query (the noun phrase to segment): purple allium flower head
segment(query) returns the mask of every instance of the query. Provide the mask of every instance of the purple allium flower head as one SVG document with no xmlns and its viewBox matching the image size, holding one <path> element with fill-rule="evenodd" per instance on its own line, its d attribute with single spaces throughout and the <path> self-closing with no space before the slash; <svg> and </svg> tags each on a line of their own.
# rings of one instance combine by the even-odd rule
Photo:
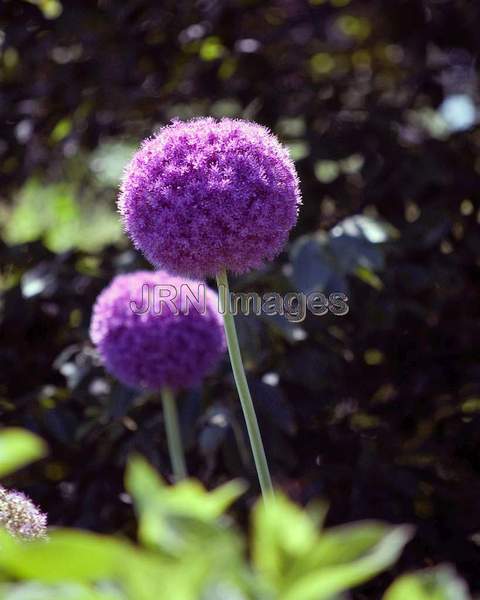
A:
<svg viewBox="0 0 480 600">
<path fill-rule="evenodd" d="M 252 122 L 229 119 L 200 118 L 184 122 L 175 120 L 152 138 L 146 140 L 128 165 L 123 178 L 118 205 L 127 231 L 136 246 L 153 265 L 180 274 L 199 278 L 216 274 L 224 268 L 239 273 L 261 266 L 265 260 L 271 260 L 281 251 L 296 220 L 301 199 L 297 174 L 287 151 L 267 129 Z"/>
<path fill-rule="evenodd" d="M 141 271 L 115 277 L 108 287 L 102 291 L 95 302 L 89 335 L 97 348 L 107 370 L 128 386 L 135 388 L 157 389 L 166 386 L 176 389 L 194 385 L 216 365 L 226 348 L 222 318 L 219 312 L 217 295 L 202 282 L 175 277 L 163 271 L 151 272 Z"/>
<path fill-rule="evenodd" d="M 46 532 L 47 518 L 23 493 L 12 490 L 8 490 L 0 485 L 0 527 L 2 527 L 14 537 L 24 540 L 42 539 L 46 537 Z"/>
</svg>

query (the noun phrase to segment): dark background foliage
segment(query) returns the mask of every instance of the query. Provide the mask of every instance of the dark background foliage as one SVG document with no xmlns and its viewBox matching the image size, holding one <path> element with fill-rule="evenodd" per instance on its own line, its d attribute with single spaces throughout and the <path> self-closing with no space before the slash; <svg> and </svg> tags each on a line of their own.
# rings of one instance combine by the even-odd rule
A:
<svg viewBox="0 0 480 600">
<path fill-rule="evenodd" d="M 169 471 L 159 400 L 127 391 L 103 372 L 88 340 L 89 311 L 96 296 L 115 274 L 147 265 L 119 235 L 85 249 L 96 220 L 95 206 L 113 212 L 117 179 L 99 181 L 115 142 L 135 144 L 171 118 L 204 114 L 241 116 L 270 126 L 291 148 L 301 177 L 304 204 L 289 252 L 264 270 L 233 281 L 235 290 L 283 291 L 319 289 L 348 292 L 350 311 L 347 316 L 308 317 L 296 326 L 284 318 L 239 318 L 242 343 L 274 478 L 298 502 L 328 498 L 330 525 L 368 517 L 416 524 L 417 534 L 405 553 L 398 571 L 452 561 L 474 589 L 479 589 L 480 497 L 479 230 L 480 132 L 470 111 L 477 103 L 480 3 L 469 0 L 282 0 L 112 1 L 2 0 L 0 11 L 0 201 L 6 242 L 0 242 L 0 416 L 2 425 L 28 427 L 49 441 L 50 457 L 7 482 L 28 492 L 49 515 L 50 523 L 133 533 L 133 518 L 122 480 L 126 456 L 134 450 L 144 453 L 167 478 Z M 251 492 L 239 514 L 255 496 L 255 479 L 227 361 L 203 386 L 182 395 L 182 415 L 190 470 L 210 487 L 230 477 L 251 477 Z M 50 223 L 15 238 L 10 228 L 47 212 L 57 206 Z M 27 215 L 17 208 L 26 188 L 36 205 Z M 378 581 L 356 597 L 373 598 L 386 582 Z M 59 243 L 54 236 L 70 221 L 75 223 Z M 457 102 L 455 115 L 447 112 L 448 99 Z"/>
</svg>

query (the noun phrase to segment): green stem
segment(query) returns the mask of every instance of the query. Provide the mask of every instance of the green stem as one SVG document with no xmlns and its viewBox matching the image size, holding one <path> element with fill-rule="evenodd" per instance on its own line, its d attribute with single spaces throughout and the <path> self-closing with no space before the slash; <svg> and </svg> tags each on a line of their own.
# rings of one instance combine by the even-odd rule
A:
<svg viewBox="0 0 480 600">
<path fill-rule="evenodd" d="M 273 494 L 273 487 L 259 428 L 243 365 L 234 319 L 229 301 L 230 297 L 227 273 L 224 269 L 217 276 L 217 283 L 219 294 L 221 312 L 224 316 L 224 325 L 231 364 L 247 428 L 262 493 L 264 498 Z"/>
<path fill-rule="evenodd" d="M 170 388 L 166 387 L 161 390 L 161 394 L 167 439 L 168 447 L 174 475 L 176 481 L 183 479 L 187 477 L 187 473 L 184 455 L 179 426 L 176 401 L 174 394 Z"/>
</svg>

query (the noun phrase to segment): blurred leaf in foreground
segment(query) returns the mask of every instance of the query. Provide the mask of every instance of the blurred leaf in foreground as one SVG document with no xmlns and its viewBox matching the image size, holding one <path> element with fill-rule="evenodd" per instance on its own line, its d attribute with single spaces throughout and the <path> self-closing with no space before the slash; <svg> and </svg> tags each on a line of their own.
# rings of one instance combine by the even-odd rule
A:
<svg viewBox="0 0 480 600">
<path fill-rule="evenodd" d="M 181 481 L 175 486 L 167 486 L 144 459 L 138 456 L 131 459 L 127 469 L 126 480 L 126 487 L 132 496 L 138 513 L 139 521 L 139 537 L 143 543 L 171 551 L 184 546 L 184 537 L 191 532 L 193 522 L 208 524 L 213 523 L 222 515 L 232 502 L 244 492 L 243 485 L 236 481 L 231 482 L 209 492 L 199 482 L 192 480 Z"/>
<path fill-rule="evenodd" d="M 274 502 L 257 505 L 254 517 L 254 536 L 253 559 L 256 567 L 282 600 L 327 600 L 338 594 L 362 583 L 373 577 L 393 564 L 412 535 L 411 527 L 392 527 L 376 522 L 362 522 L 318 533 L 316 524 L 309 515 L 279 495 Z"/>
<path fill-rule="evenodd" d="M 389 589 L 385 595 L 383 600 L 470 600 L 470 596 L 466 584 L 456 573 L 453 568 L 446 566 L 441 566 L 436 568 L 403 576 L 398 579 Z"/>
<path fill-rule="evenodd" d="M 26 465 L 45 456 L 46 454 L 46 445 L 39 437 L 25 430 L 13 428 L 3 430 L 0 434 L 0 476 L 5 476 Z"/>
</svg>

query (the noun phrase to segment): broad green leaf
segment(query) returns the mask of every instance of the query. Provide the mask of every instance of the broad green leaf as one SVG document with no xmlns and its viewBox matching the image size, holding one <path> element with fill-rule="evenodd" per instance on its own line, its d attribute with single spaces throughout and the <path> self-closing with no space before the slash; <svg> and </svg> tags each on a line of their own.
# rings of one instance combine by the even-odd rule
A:
<svg viewBox="0 0 480 600">
<path fill-rule="evenodd" d="M 230 482 L 211 492 L 206 491 L 201 484 L 193 480 L 183 481 L 174 486 L 167 486 L 143 458 L 136 456 L 131 459 L 127 468 L 126 481 L 126 488 L 132 496 L 139 516 L 139 536 L 142 542 L 170 550 L 182 546 L 182 537 L 191 535 L 212 535 L 212 526 L 228 507 L 243 491 L 243 486 L 238 482 Z"/>
<path fill-rule="evenodd" d="M 392 527 L 380 522 L 372 521 L 365 521 L 357 523 L 345 525 L 326 530 L 318 539 L 314 548 L 302 562 L 300 571 L 306 571 L 349 563 L 362 557 L 369 553 L 392 532 Z"/>
<path fill-rule="evenodd" d="M 328 532 L 321 538 L 313 553 L 318 559 L 316 567 L 308 556 L 304 559 L 310 567 L 303 575 L 290 581 L 287 588 L 283 590 L 280 596 L 281 600 L 328 600 L 334 595 L 347 590 L 372 578 L 393 564 L 398 558 L 403 548 L 412 536 L 412 528 L 405 526 L 391 528 L 374 526 L 370 533 L 364 524 L 349 526 Z"/>
<path fill-rule="evenodd" d="M 32 579 L 43 582 L 52 583 L 69 581 L 74 582 L 92 582 L 109 578 L 114 579 L 120 577 L 133 551 L 132 547 L 128 544 L 112 537 L 102 536 L 74 530 L 57 530 L 51 534 L 48 541 L 40 541 L 25 543 L 8 541 L 4 538 L 6 534 L 0 538 L 0 569 L 20 579 Z"/>
<path fill-rule="evenodd" d="M 228 568 L 231 561 L 230 542 L 223 544 L 214 543 L 213 547 L 219 555 L 213 555 L 208 544 L 205 551 L 194 554 L 187 554 L 176 559 L 157 553 L 148 552 L 112 537 L 100 536 L 72 530 L 59 530 L 52 533 L 49 542 L 20 543 L 0 531 L 0 573 L 6 576 L 29 581 L 33 580 L 41 584 L 58 585 L 58 589 L 63 589 L 63 584 L 69 584 L 64 590 L 75 590 L 77 595 L 65 596 L 66 600 L 105 600 L 157 600 L 160 590 L 163 597 L 178 600 L 197 600 L 200 592 L 215 574 L 215 568 L 218 564 L 227 581 Z M 39 599 L 62 597 L 53 594 L 49 596 L 39 595 Z M 222 556 L 226 557 L 222 565 Z M 29 600 L 35 600 L 33 595 Z"/>
<path fill-rule="evenodd" d="M 138 552 L 130 557 L 129 561 L 124 566 L 123 580 L 128 599 L 141 600 L 156 600 L 160 598 L 171 598 L 177 600 L 196 600 L 198 593 L 208 575 L 208 567 L 201 556 L 198 560 L 189 560 L 185 559 L 176 561 L 163 558 L 158 554 Z"/>
<path fill-rule="evenodd" d="M 253 561 L 256 568 L 274 584 L 279 584 L 284 578 L 286 573 L 294 560 L 307 555 L 313 550 L 318 538 L 315 522 L 305 512 L 279 494 L 274 500 L 258 503 L 254 509 L 253 518 Z"/>
<path fill-rule="evenodd" d="M 259 572 L 281 600 L 326 600 L 367 580 L 392 564 L 398 557 L 404 545 L 411 538 L 411 529 L 407 527 L 389 527 L 381 523 L 368 522 L 332 529 L 321 534 L 317 533 L 317 525 L 309 515 L 280 495 L 275 502 L 257 505 L 254 512 L 253 561 Z"/>
<path fill-rule="evenodd" d="M 4 476 L 28 464 L 45 456 L 47 451 L 45 443 L 37 436 L 23 429 L 9 428 L 0 432 L 0 476 Z"/>
<path fill-rule="evenodd" d="M 223 515 L 228 506 L 242 493 L 243 487 L 237 482 L 230 483 L 210 492 L 206 491 L 199 483 L 192 480 L 183 481 L 174 486 L 167 486 L 143 458 L 136 456 L 129 461 L 126 477 L 126 486 L 133 498 L 139 517 L 139 539 L 147 546 L 161 552 L 164 559 L 169 565 L 164 580 L 174 587 L 167 593 L 162 582 L 162 595 L 180 600 L 198 600 L 199 592 L 215 581 L 222 581 L 227 585 L 235 586 L 238 581 L 243 581 L 246 568 L 243 556 L 243 541 L 234 528 L 228 527 Z M 149 599 L 149 590 L 158 573 L 158 568 L 143 561 L 139 567 L 132 570 L 131 577 L 136 579 L 134 587 L 138 596 L 138 589 L 145 589 L 142 598 Z M 151 568 L 152 574 L 139 575 L 143 571 L 148 572 Z M 177 569 L 179 574 L 173 575 Z"/>
<path fill-rule="evenodd" d="M 206 582 L 212 569 L 212 564 L 208 556 L 199 555 L 197 560 L 192 560 L 192 555 L 175 560 L 159 553 L 148 552 L 113 537 L 101 536 L 73 530 L 59 530 L 52 533 L 48 542 L 22 543 L 9 543 L 6 549 L 0 537 L 0 571 L 19 579 L 31 580 L 51 584 L 64 582 L 103 585 L 108 582 L 125 594 L 125 598 L 137 600 L 157 600 L 160 591 L 164 597 L 179 600 L 196 600 L 199 591 Z M 97 600 L 95 596 L 91 600 Z"/>
<path fill-rule="evenodd" d="M 226 510 L 244 491 L 244 485 L 237 481 L 227 483 L 212 491 L 207 491 L 198 481 L 192 480 L 181 481 L 174 486 L 168 486 L 142 457 L 136 456 L 131 459 L 127 468 L 126 483 L 127 490 L 131 493 L 140 508 L 145 504 L 150 505 L 153 501 L 155 505 L 163 507 L 165 511 L 169 511 L 199 519 L 212 520 L 216 519 L 223 514 Z"/>
<path fill-rule="evenodd" d="M 140 513 L 151 505 L 155 496 L 162 491 L 166 484 L 155 470 L 140 455 L 134 455 L 128 462 L 125 478 L 125 485 L 127 490 L 132 496 L 135 502 L 135 506 Z"/>
<path fill-rule="evenodd" d="M 200 600 L 247 600 L 248 597 L 239 589 L 228 584 L 225 584 L 221 582 L 218 582 L 208 587 L 201 596 Z"/>
<path fill-rule="evenodd" d="M 68 584 L 46 585 L 41 583 L 29 582 L 28 583 L 6 584 L 0 584 L 0 600 L 127 600 L 125 596 L 113 591 L 103 591 L 79 584 Z"/>
<path fill-rule="evenodd" d="M 466 584 L 456 573 L 453 568 L 446 566 L 442 566 L 435 568 L 403 576 L 396 580 L 393 584 L 387 591 L 383 600 L 470 600 L 470 596 Z"/>
</svg>

